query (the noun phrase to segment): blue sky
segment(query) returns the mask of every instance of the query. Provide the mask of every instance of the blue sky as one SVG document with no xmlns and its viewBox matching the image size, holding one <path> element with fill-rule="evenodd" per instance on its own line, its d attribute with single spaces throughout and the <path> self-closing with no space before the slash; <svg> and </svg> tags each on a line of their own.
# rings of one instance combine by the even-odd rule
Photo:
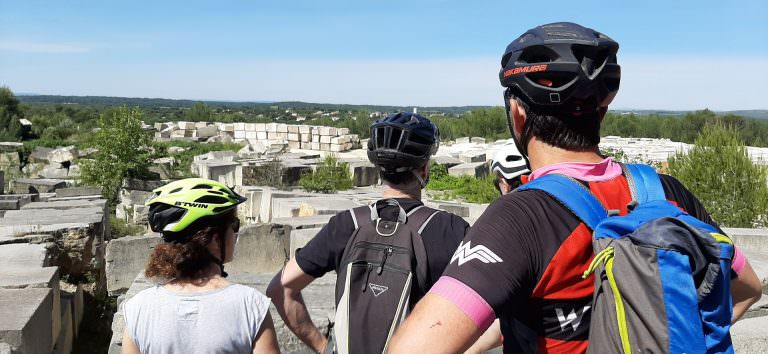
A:
<svg viewBox="0 0 768 354">
<path fill-rule="evenodd" d="M 619 61 L 623 68 L 622 87 L 612 107 L 642 109 L 767 109 L 768 103 L 764 93 L 768 75 L 768 1 L 651 1 L 615 4 L 604 1 L 360 1 L 64 1 L 0 1 L 0 83 L 18 92 L 57 94 L 235 100 L 294 100 L 335 103 L 415 105 L 502 105 L 497 77 L 499 58 L 506 44 L 532 26 L 555 21 L 574 21 L 608 34 L 620 43 Z"/>
</svg>

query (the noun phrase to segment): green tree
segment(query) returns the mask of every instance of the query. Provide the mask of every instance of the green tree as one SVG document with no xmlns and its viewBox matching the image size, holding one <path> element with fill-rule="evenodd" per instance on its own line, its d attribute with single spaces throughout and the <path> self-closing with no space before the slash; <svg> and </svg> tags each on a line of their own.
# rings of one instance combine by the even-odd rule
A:
<svg viewBox="0 0 768 354">
<path fill-rule="evenodd" d="M 143 130 L 141 125 L 142 111 L 136 108 L 121 107 L 99 118 L 99 129 L 93 137 L 93 147 L 99 150 L 94 160 L 85 160 L 81 162 L 81 183 L 88 185 L 102 186 L 103 195 L 111 202 L 117 202 L 118 192 L 124 178 L 139 178 L 147 176 L 150 163 L 149 145 L 151 144 L 151 136 L 147 131 Z"/>
<path fill-rule="evenodd" d="M 755 223 L 764 223 L 768 208 L 768 170 L 764 166 L 756 165 L 750 160 L 744 144 L 735 128 L 718 123 L 705 125 L 688 154 L 679 153 L 669 161 L 669 171 L 695 194 L 715 220 L 724 226 L 737 227 L 753 227 Z"/>
<path fill-rule="evenodd" d="M 205 103 L 201 102 L 196 102 L 192 108 L 188 111 L 187 118 L 188 120 L 194 122 L 204 122 L 211 121 L 213 116 L 213 112 Z"/>
<path fill-rule="evenodd" d="M 8 87 L 2 86 L 0 89 L 0 139 L 5 141 L 10 140 L 20 140 L 23 135 L 22 127 L 18 120 L 24 117 L 24 115 L 19 105 L 19 101 Z"/>
</svg>

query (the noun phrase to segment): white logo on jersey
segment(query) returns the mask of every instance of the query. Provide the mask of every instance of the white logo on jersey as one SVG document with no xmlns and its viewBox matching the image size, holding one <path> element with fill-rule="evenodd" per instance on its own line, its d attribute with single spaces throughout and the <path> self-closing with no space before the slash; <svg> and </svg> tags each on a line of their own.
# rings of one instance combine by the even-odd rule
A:
<svg viewBox="0 0 768 354">
<path fill-rule="evenodd" d="M 504 261 L 493 252 L 485 246 L 481 245 L 477 245 L 471 248 L 469 240 L 465 245 L 462 241 L 453 255 L 451 259 L 451 264 L 458 259 L 458 267 L 469 261 L 475 259 L 482 261 L 484 263 L 500 263 Z"/>
<path fill-rule="evenodd" d="M 388 290 L 388 287 L 386 286 L 370 283 L 369 282 L 369 286 L 373 293 L 375 297 L 377 297 L 382 293 Z"/>
<path fill-rule="evenodd" d="M 561 330 L 565 331 L 567 326 L 570 325 L 575 332 L 579 326 L 584 315 L 590 308 L 590 306 L 586 306 L 585 305 L 580 315 L 572 309 L 566 318 L 562 308 L 555 308 L 556 313 L 560 324 Z"/>
</svg>

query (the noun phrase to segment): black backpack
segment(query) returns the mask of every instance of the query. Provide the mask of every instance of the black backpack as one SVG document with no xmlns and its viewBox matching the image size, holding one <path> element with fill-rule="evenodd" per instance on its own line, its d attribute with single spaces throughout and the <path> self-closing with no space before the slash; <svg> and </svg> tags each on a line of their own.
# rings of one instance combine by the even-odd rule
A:
<svg viewBox="0 0 768 354">
<path fill-rule="evenodd" d="M 426 253 L 420 234 L 431 219 L 440 211 L 419 205 L 407 214 L 395 199 L 379 200 L 369 206 L 358 207 L 350 210 L 356 229 L 348 241 L 339 267 L 335 293 L 336 311 L 332 340 L 328 342 L 329 352 L 343 354 L 356 353 L 384 353 L 397 326 L 401 323 L 417 301 L 426 294 L 428 270 Z M 380 218 L 376 207 L 380 202 L 399 208 L 398 221 L 388 221 Z"/>
</svg>

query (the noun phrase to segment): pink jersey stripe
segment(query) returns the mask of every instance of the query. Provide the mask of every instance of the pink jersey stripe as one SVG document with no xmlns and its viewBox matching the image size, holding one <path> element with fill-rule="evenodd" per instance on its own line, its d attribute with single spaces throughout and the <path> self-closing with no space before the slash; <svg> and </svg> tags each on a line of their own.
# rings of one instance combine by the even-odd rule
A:
<svg viewBox="0 0 768 354">
<path fill-rule="evenodd" d="M 554 173 L 561 174 L 584 181 L 591 182 L 599 182 L 612 180 L 622 174 L 622 170 L 620 164 L 614 161 L 609 157 L 598 163 L 579 163 L 573 162 L 559 163 L 545 166 L 537 169 L 530 175 L 529 180 L 541 177 L 545 175 Z"/>
<path fill-rule="evenodd" d="M 468 317 L 474 321 L 476 325 L 480 330 L 485 331 L 492 323 L 496 317 L 494 312 L 490 305 L 478 294 L 472 289 L 457 279 L 447 276 L 442 276 L 434 285 L 429 292 L 440 296 L 448 300 L 461 309 Z"/>
<path fill-rule="evenodd" d="M 735 247 L 735 252 L 731 267 L 734 272 L 736 272 L 737 275 L 741 273 L 741 272 L 744 268 L 746 264 L 746 259 L 745 257 L 738 247 Z"/>
</svg>

